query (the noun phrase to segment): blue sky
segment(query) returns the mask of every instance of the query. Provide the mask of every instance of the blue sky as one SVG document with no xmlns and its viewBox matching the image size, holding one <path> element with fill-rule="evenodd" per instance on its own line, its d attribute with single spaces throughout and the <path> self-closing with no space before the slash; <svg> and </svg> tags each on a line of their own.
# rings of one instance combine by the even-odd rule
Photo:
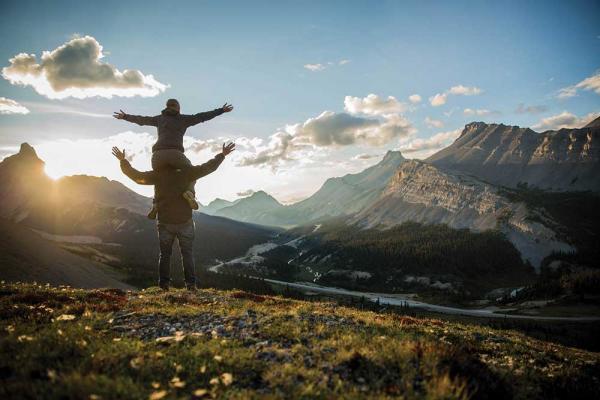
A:
<svg viewBox="0 0 600 400">
<path fill-rule="evenodd" d="M 0 79 L 0 96 L 17 102 L 31 111 L 27 114 L 7 113 L 0 115 L 0 158 L 13 151 L 14 147 L 25 141 L 46 150 L 48 169 L 55 162 L 55 175 L 78 172 L 74 164 L 60 156 L 59 142 L 76 150 L 79 141 L 86 140 L 88 146 L 126 132 L 155 134 L 150 129 L 80 113 L 107 115 L 120 108 L 132 114 L 157 114 L 168 97 L 178 97 L 186 114 L 211 109 L 227 101 L 235 104 L 234 112 L 189 130 L 190 139 L 202 141 L 228 138 L 263 139 L 262 145 L 242 147 L 225 176 L 240 177 L 225 190 L 213 179 L 201 200 L 205 202 L 218 195 L 230 198 L 247 189 L 266 189 L 287 202 L 311 194 L 328 177 L 359 170 L 372 163 L 388 149 L 415 149 L 432 136 L 455 131 L 473 120 L 537 127 L 541 130 L 582 122 L 586 116 L 600 111 L 600 97 L 594 83 L 578 88 L 572 96 L 560 96 L 561 91 L 596 75 L 600 65 L 600 3 L 596 1 L 541 2 L 537 1 L 500 2 L 482 1 L 442 2 L 361 1 L 269 2 L 48 2 L 4 1 L 0 18 L 0 58 L 3 67 L 9 66 L 9 59 L 22 52 L 40 55 L 70 41 L 76 35 L 93 37 L 103 48 L 105 62 L 119 69 L 136 69 L 170 87 L 152 97 L 98 97 L 50 99 L 31 88 Z M 364 98 L 371 93 L 384 100 L 391 96 L 404 105 L 395 110 L 412 129 L 398 129 L 385 140 L 357 139 L 350 144 L 318 145 L 318 128 L 290 134 L 310 141 L 311 152 L 299 150 L 274 162 L 271 153 L 268 163 L 239 162 L 274 147 L 274 134 L 286 126 L 317 118 L 325 111 L 346 115 L 344 97 Z M 119 179 L 110 159 L 98 159 L 97 174 Z M 383 113 L 358 111 L 350 114 L 387 121 Z M 422 151 L 405 152 L 406 157 L 425 157 L 436 149 L 430 146 Z M 445 104 L 433 106 L 429 98 L 446 93 Z M 421 95 L 420 103 L 409 102 L 408 95 Z M 149 166 L 140 149 L 139 167 Z M 452 142 L 452 134 L 446 134 L 439 146 Z M 85 165 L 82 172 L 94 173 L 92 166 Z M 208 157 L 209 151 L 197 155 L 199 159 Z M 451 87 L 473 88 L 462 92 Z M 315 64 L 314 71 L 304 67 Z"/>
</svg>

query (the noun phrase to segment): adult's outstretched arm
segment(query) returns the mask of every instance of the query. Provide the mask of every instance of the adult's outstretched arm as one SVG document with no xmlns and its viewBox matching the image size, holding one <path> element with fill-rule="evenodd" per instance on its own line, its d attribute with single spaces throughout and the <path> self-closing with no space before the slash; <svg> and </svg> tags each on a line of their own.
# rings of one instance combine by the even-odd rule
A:
<svg viewBox="0 0 600 400">
<path fill-rule="evenodd" d="M 140 171 L 132 167 L 130 163 L 125 156 L 125 150 L 121 151 L 116 147 L 112 147 L 112 153 L 120 162 L 120 167 L 123 173 L 128 177 L 138 184 L 147 185 L 151 185 L 155 183 L 156 179 L 156 173 L 153 171 Z"/>
<path fill-rule="evenodd" d="M 198 179 L 211 173 L 215 171 L 221 164 L 227 155 L 235 150 L 235 143 L 230 143 L 228 144 L 223 144 L 223 149 L 221 153 L 217 154 L 214 158 L 207 162 L 200 165 L 194 166 L 190 168 L 191 174 L 190 178 L 194 180 Z"/>
</svg>

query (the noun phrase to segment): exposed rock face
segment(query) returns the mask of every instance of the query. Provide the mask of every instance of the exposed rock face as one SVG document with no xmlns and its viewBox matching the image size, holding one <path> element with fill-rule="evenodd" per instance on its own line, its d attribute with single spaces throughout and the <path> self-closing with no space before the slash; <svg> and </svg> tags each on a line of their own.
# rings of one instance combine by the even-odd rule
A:
<svg viewBox="0 0 600 400">
<path fill-rule="evenodd" d="M 482 122 L 474 122 L 466 125 L 460 136 L 453 144 L 429 157 L 426 161 L 438 166 L 468 173 L 495 184 L 512 187 L 522 183 L 548 190 L 573 191 L 585 190 L 600 191 L 600 126 L 600 122 L 594 121 L 582 129 L 564 129 L 539 133 L 527 128 L 494 124 L 489 125 Z"/>
<path fill-rule="evenodd" d="M 553 250 L 569 251 L 572 247 L 557 240 L 554 232 L 542 224 L 528 220 L 528 210 L 523 203 L 512 203 L 500 194 L 495 187 L 463 174 L 444 172 L 433 165 L 415 160 L 410 160 L 402 164 L 381 195 L 378 201 L 349 220 L 365 227 L 390 227 L 408 221 L 427 223 L 443 223 L 457 229 L 466 228 L 476 231 L 491 229 L 498 229 L 504 232 L 508 238 L 522 254 L 523 258 L 529 260 L 535 267 L 539 266 L 541 260 Z"/>
</svg>

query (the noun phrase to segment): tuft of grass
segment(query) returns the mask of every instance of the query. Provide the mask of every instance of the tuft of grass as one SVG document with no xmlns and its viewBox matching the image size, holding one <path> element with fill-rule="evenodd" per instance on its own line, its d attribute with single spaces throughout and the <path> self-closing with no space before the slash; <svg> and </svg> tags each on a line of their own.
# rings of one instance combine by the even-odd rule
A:
<svg viewBox="0 0 600 400">
<path fill-rule="evenodd" d="M 247 292 L 206 289 L 191 293 L 181 290 L 162 292 L 156 288 L 135 292 L 108 290 L 83 290 L 27 284 L 1 284 L 0 292 L 0 398 L 163 399 L 188 398 L 311 398 L 328 399 L 335 398 L 476 399 L 594 397 L 600 374 L 600 356 L 595 353 L 533 339 L 517 332 L 476 325 L 356 310 L 327 302 L 307 302 L 266 295 L 257 296 Z"/>
</svg>

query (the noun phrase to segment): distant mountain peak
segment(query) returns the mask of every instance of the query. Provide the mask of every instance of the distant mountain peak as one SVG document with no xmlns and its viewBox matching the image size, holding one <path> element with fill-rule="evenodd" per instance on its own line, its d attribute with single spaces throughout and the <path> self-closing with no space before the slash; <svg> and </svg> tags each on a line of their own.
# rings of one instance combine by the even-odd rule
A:
<svg viewBox="0 0 600 400">
<path fill-rule="evenodd" d="M 27 143 L 22 143 L 19 152 L 5 158 L 0 164 L 5 173 L 9 170 L 15 171 L 14 168 L 25 169 L 22 171 L 30 171 L 36 174 L 43 173 L 44 161 L 39 158 L 34 148 Z"/>
<path fill-rule="evenodd" d="M 34 148 L 29 144 L 25 142 L 20 145 L 20 149 L 18 153 L 13 156 L 12 157 L 23 160 L 40 162 L 44 163 L 43 162 L 38 156 Z"/>
<path fill-rule="evenodd" d="M 269 194 L 263 190 L 260 190 L 255 192 L 251 195 L 241 200 L 251 200 L 249 199 L 255 200 L 259 200 L 263 201 L 265 200 L 276 203 L 280 205 L 279 201 Z"/>
<path fill-rule="evenodd" d="M 20 145 L 20 149 L 18 154 L 25 156 L 33 156 L 37 158 L 39 158 L 35 150 L 31 145 L 26 142 L 25 142 Z"/>
<path fill-rule="evenodd" d="M 381 161 L 382 163 L 397 160 L 404 160 L 404 158 L 401 153 L 400 151 L 394 150 L 388 150 Z"/>
</svg>

